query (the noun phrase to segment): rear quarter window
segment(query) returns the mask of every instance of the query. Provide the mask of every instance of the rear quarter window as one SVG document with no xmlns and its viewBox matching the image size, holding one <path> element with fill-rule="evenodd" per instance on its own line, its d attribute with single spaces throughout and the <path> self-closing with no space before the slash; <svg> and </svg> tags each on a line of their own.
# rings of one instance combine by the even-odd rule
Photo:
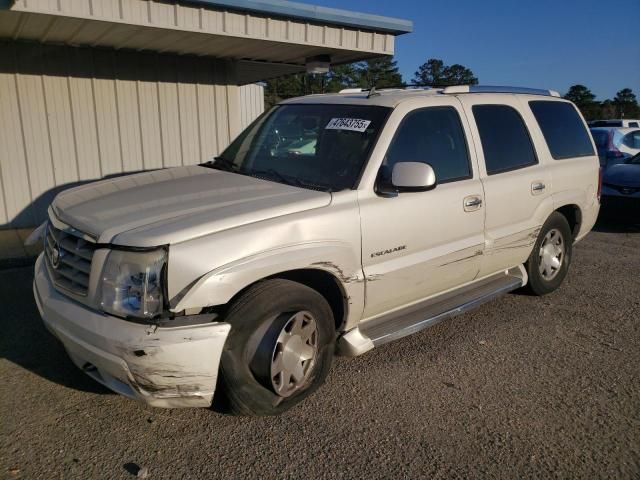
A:
<svg viewBox="0 0 640 480">
<path fill-rule="evenodd" d="M 572 104 L 558 101 L 530 101 L 529 105 L 539 125 L 552 156 L 555 160 L 595 155 L 589 134 L 582 121 L 580 116 Z"/>
</svg>

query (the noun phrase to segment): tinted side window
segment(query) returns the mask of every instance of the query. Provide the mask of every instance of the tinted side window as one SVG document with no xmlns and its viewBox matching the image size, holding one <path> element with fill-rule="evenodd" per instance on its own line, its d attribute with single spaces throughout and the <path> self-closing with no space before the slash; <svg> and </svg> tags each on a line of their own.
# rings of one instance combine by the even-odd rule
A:
<svg viewBox="0 0 640 480">
<path fill-rule="evenodd" d="M 569 103 L 553 101 L 530 101 L 529 105 L 541 129 L 553 159 L 560 159 L 587 156 L 595 154 L 587 131 L 576 109 Z"/>
<path fill-rule="evenodd" d="M 479 132 L 485 159 L 487 173 L 490 175 L 529 166 L 537 163 L 537 158 L 526 126 L 521 116 L 514 108 L 504 105 L 474 105 L 472 109 Z"/>
<path fill-rule="evenodd" d="M 629 133 L 624 136 L 622 142 L 625 145 L 630 148 L 636 149 L 640 149 L 640 130 L 636 130 Z"/>
<path fill-rule="evenodd" d="M 637 122 L 629 122 L 629 127 L 632 128 L 636 128 L 640 127 L 640 124 Z"/>
<path fill-rule="evenodd" d="M 457 111 L 451 107 L 432 107 L 414 111 L 408 114 L 401 123 L 389 148 L 381 170 L 381 177 L 388 181 L 391 177 L 393 166 L 398 162 L 420 162 L 430 164 L 435 171 L 437 182 L 442 183 L 472 177 L 465 135 Z"/>
</svg>

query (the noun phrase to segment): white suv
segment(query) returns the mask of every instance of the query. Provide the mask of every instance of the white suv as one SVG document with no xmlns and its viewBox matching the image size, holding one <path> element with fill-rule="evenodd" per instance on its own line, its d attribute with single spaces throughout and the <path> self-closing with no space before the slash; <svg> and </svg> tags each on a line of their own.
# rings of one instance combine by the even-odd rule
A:
<svg viewBox="0 0 640 480">
<path fill-rule="evenodd" d="M 161 407 L 210 406 L 217 386 L 235 413 L 262 415 L 275 414 L 290 408 L 323 384 L 335 354 L 358 355 L 525 285 L 540 296 L 558 288 L 568 272 L 574 243 L 590 232 L 599 211 L 599 161 L 585 123 L 575 106 L 551 91 L 502 87 L 463 86 L 441 89 L 368 91 L 304 97 L 283 102 L 250 125 L 217 159 L 198 166 L 186 166 L 111 179 L 67 190 L 56 197 L 43 228 L 45 249 L 35 266 L 34 294 L 46 326 L 62 343 L 80 369 L 116 392 Z"/>
</svg>

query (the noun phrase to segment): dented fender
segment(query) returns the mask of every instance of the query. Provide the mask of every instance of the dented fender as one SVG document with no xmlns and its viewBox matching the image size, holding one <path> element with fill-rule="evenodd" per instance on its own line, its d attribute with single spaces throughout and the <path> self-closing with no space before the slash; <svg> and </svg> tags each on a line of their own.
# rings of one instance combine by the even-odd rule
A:
<svg viewBox="0 0 640 480">
<path fill-rule="evenodd" d="M 348 307 L 346 326 L 354 324 L 360 319 L 364 305 L 364 276 L 359 260 L 353 253 L 353 246 L 343 242 L 336 241 L 332 242 L 316 242 L 294 245 L 260 253 L 217 268 L 204 275 L 191 285 L 183 295 L 172 301 L 172 310 L 177 312 L 187 309 L 226 304 L 239 292 L 258 280 L 292 270 L 315 269 L 327 272 L 334 276 L 341 288 Z"/>
<path fill-rule="evenodd" d="M 331 203 L 327 206 L 284 215 L 209 234 L 183 242 L 170 245 L 167 278 L 168 297 L 170 301 L 170 309 L 175 312 L 225 304 L 246 287 L 262 279 L 293 270 L 312 269 L 328 272 L 335 278 L 343 293 L 347 314 L 345 327 L 356 324 L 361 318 L 364 307 L 364 278 L 361 262 L 361 242 L 360 219 L 356 191 L 347 190 L 331 193 Z"/>
</svg>

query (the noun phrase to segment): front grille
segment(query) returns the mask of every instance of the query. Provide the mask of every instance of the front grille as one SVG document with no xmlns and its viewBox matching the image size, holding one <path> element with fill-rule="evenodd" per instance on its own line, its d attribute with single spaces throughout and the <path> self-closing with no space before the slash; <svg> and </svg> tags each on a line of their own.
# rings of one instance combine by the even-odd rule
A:
<svg viewBox="0 0 640 480">
<path fill-rule="evenodd" d="M 49 222 L 45 237 L 45 255 L 55 285 L 76 295 L 86 296 L 88 291 L 92 260 L 96 245 L 93 243 L 56 228 Z"/>
</svg>

